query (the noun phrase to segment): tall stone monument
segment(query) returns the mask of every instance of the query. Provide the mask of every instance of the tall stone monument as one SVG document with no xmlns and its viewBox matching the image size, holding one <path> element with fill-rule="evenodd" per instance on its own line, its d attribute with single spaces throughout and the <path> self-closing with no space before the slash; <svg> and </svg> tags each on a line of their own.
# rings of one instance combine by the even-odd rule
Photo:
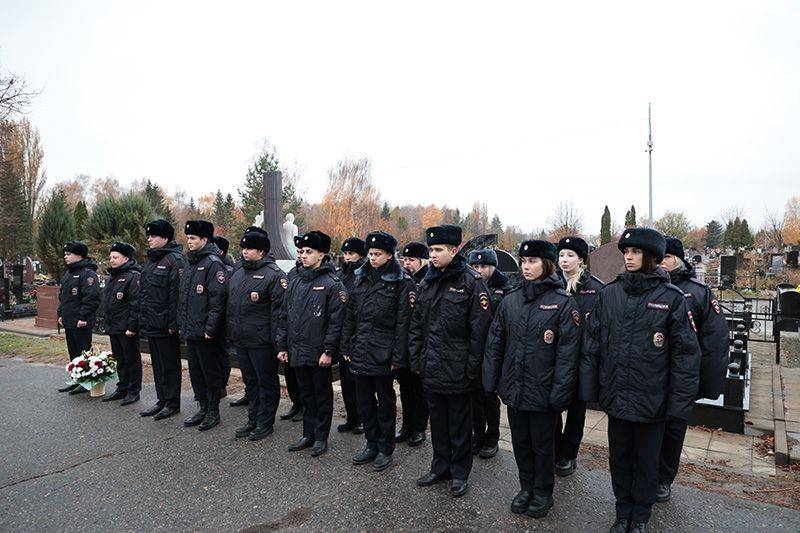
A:
<svg viewBox="0 0 800 533">
<path fill-rule="evenodd" d="M 282 175 L 280 171 L 270 171 L 262 174 L 264 198 L 264 227 L 268 233 L 271 243 L 271 252 L 276 260 L 292 260 L 294 259 L 284 240 L 284 229 L 282 219 L 283 196 Z"/>
</svg>

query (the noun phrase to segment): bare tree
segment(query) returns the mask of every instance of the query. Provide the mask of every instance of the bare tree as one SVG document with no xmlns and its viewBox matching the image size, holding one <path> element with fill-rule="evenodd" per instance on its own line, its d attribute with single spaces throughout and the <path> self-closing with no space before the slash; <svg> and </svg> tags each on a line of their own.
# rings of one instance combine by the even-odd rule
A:
<svg viewBox="0 0 800 533">
<path fill-rule="evenodd" d="M 27 109 L 31 104 L 34 97 L 40 93 L 28 87 L 27 82 L 19 76 L 11 73 L 7 74 L 0 72 L 0 120 L 5 120 L 13 115 L 24 114 Z"/>
<path fill-rule="evenodd" d="M 744 209 L 740 206 L 733 206 L 726 209 L 721 213 L 720 218 L 724 227 L 730 222 L 732 222 L 738 218 L 740 220 L 744 218 Z"/>
<path fill-rule="evenodd" d="M 571 202 L 562 202 L 557 205 L 554 215 L 548 219 L 549 229 L 548 227 L 549 238 L 554 241 L 569 235 L 580 235 L 582 231 L 582 222 L 580 214 Z"/>
<path fill-rule="evenodd" d="M 777 211 L 766 209 L 765 211 L 763 229 L 765 233 L 765 241 L 766 247 L 781 247 L 783 243 L 782 234 L 784 227 L 784 221 L 785 217 Z"/>
<path fill-rule="evenodd" d="M 0 121 L 0 159 L 9 163 L 13 174 L 19 178 L 28 215 L 33 218 L 38 200 L 47 180 L 46 172 L 43 167 L 43 150 L 39 133 L 37 129 L 32 127 L 28 119 L 24 118 L 19 121 Z"/>
<path fill-rule="evenodd" d="M 343 239 L 354 235 L 362 236 L 376 225 L 380 214 L 380 195 L 372 183 L 371 163 L 368 158 L 355 159 L 344 158 L 328 171 L 328 187 L 322 203 L 321 213 L 323 220 L 320 221 L 323 230 L 329 233 L 335 240 L 337 244 Z"/>
</svg>

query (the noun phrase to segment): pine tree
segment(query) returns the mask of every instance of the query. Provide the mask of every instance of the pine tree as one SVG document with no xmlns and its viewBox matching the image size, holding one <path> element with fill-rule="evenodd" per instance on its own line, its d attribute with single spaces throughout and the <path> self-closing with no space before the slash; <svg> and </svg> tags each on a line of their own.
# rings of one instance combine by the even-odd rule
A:
<svg viewBox="0 0 800 533">
<path fill-rule="evenodd" d="M 490 226 L 490 233 L 500 236 L 503 232 L 503 226 L 499 217 L 496 213 L 491 221 Z"/>
<path fill-rule="evenodd" d="M 128 192 L 118 198 L 107 196 L 97 202 L 84 226 L 88 243 L 92 252 L 99 255 L 105 253 L 110 242 L 118 240 L 133 244 L 140 251 L 147 249 L 145 233 L 141 229 L 154 218 L 154 212 L 149 200 L 143 193 Z"/>
<path fill-rule="evenodd" d="M 705 246 L 712 249 L 719 248 L 723 243 L 723 233 L 724 231 L 721 224 L 715 220 L 711 220 L 706 226 Z"/>
<path fill-rule="evenodd" d="M 175 223 L 174 216 L 171 209 L 169 207 L 166 199 L 160 186 L 152 183 L 150 179 L 148 179 L 145 185 L 143 192 L 144 195 L 148 200 L 156 216 L 165 220 L 174 225 Z"/>
<path fill-rule="evenodd" d="M 390 206 L 388 202 L 384 202 L 382 206 L 382 208 L 380 218 L 383 220 L 389 220 L 391 217 L 391 210 Z"/>
<path fill-rule="evenodd" d="M 637 223 L 635 206 L 632 205 L 629 211 L 626 212 L 625 221 L 625 227 L 635 227 Z"/>
<path fill-rule="evenodd" d="M 83 200 L 79 200 L 75 206 L 73 213 L 75 224 L 75 232 L 76 238 L 81 240 L 85 239 L 84 225 L 89 215 L 86 204 Z"/>
<path fill-rule="evenodd" d="M 32 221 L 29 215 L 23 189 L 22 180 L 13 172 L 11 163 L 3 160 L 0 165 L 0 257 L 6 258 L 6 260 L 18 258 L 32 251 Z"/>
<path fill-rule="evenodd" d="M 59 280 L 64 269 L 63 256 L 63 246 L 66 241 L 75 238 L 75 224 L 72 212 L 67 205 L 64 193 L 57 189 L 46 202 L 41 210 L 38 220 L 38 232 L 36 242 L 36 249 L 38 257 L 47 273 L 54 279 Z"/>
<path fill-rule="evenodd" d="M 754 237 L 749 228 L 748 223 L 746 219 L 742 219 L 739 229 L 738 233 L 739 237 L 739 247 L 743 247 L 748 248 L 753 247 L 754 243 Z"/>
<path fill-rule="evenodd" d="M 612 237 L 611 232 L 611 219 L 610 210 L 606 204 L 603 214 L 601 218 L 601 229 L 600 233 L 601 245 L 611 242 Z"/>
<path fill-rule="evenodd" d="M 242 212 L 246 220 L 251 223 L 255 218 L 264 208 L 264 201 L 263 182 L 262 173 L 270 171 L 280 171 L 280 164 L 277 155 L 276 150 L 268 145 L 265 145 L 247 170 L 243 186 L 238 191 Z M 284 186 L 284 197 L 286 191 Z"/>
</svg>

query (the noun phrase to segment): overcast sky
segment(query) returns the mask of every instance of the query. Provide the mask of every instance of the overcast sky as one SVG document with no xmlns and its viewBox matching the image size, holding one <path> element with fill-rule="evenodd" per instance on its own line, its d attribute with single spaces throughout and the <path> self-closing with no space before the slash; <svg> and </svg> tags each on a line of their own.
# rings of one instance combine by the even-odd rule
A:
<svg viewBox="0 0 800 533">
<path fill-rule="evenodd" d="M 664 2 L 660 8 L 644 2 L 533 3 L 479 2 L 294 2 L 81 2 L 0 0 L 0 68 L 20 74 L 44 91 L 28 116 L 42 135 L 51 183 L 83 172 L 94 177 L 114 176 L 122 182 L 148 176 L 171 191 L 178 187 L 195 196 L 218 188 L 234 193 L 250 161 L 264 139 L 276 146 L 283 161 L 301 164 L 308 199 L 319 200 L 324 192 L 327 169 L 344 155 L 372 158 L 375 184 L 391 204 L 436 202 L 468 210 L 474 200 L 481 200 L 506 223 L 529 229 L 544 227 L 557 202 L 572 201 L 582 214 L 585 230 L 596 234 L 605 203 L 618 223 L 632 202 L 641 216 L 647 212 L 647 102 L 653 102 L 654 215 L 681 209 L 701 225 L 734 204 L 743 207 L 752 227 L 760 226 L 765 209 L 782 209 L 789 196 L 800 194 L 800 30 L 800 2 Z"/>
</svg>

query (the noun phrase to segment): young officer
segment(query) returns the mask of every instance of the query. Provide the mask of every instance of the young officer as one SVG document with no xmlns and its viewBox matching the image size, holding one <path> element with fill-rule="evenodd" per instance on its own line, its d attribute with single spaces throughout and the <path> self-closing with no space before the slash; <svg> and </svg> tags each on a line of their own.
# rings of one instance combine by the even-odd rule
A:
<svg viewBox="0 0 800 533">
<path fill-rule="evenodd" d="M 455 498 L 464 495 L 468 489 L 468 478 L 472 464 L 471 444 L 472 426 L 470 403 L 471 396 L 480 386 L 480 372 L 486 336 L 491 319 L 490 301 L 487 287 L 480 274 L 468 267 L 466 259 L 458 253 L 461 242 L 461 228 L 452 224 L 427 228 L 426 235 L 432 267 L 423 280 L 413 313 L 409 337 L 409 355 L 412 369 L 422 375 L 429 406 L 433 455 L 430 471 L 417 480 L 418 486 L 429 486 L 451 478 L 450 491 Z"/>
<path fill-rule="evenodd" d="M 473 432 L 472 453 L 483 459 L 488 459 L 495 456 L 498 451 L 500 416 L 500 400 L 495 392 L 485 392 L 482 388 L 473 395 L 472 403 L 473 419 Z M 491 249 L 472 250 L 468 258 L 468 264 L 482 276 L 489 289 L 492 316 L 495 315 L 506 291 L 510 290 L 507 277 L 497 269 L 498 261 L 496 252 Z"/>
<path fill-rule="evenodd" d="M 407 441 L 409 446 L 416 447 L 422 444 L 426 439 L 426 431 L 428 423 L 428 408 L 427 401 L 424 395 L 422 380 L 419 374 L 411 370 L 410 365 L 408 362 L 396 371 L 396 378 L 400 387 L 400 395 L 402 410 L 402 425 L 395 437 L 395 442 L 399 443 Z M 418 287 L 428 270 L 428 249 L 425 244 L 417 242 L 410 242 L 403 248 L 402 257 L 403 268 L 412 276 L 416 286 L 411 299 L 415 300 L 419 291 Z"/>
<path fill-rule="evenodd" d="M 579 386 L 582 400 L 597 401 L 608 416 L 609 461 L 613 489 L 616 500 L 616 520 L 610 532 L 645 532 L 658 487 L 659 458 L 666 419 L 688 420 L 697 394 L 700 354 L 693 321 L 682 291 L 670 283 L 668 274 L 657 265 L 663 260 L 665 241 L 661 234 L 651 228 L 627 228 L 617 245 L 624 255 L 625 271 L 602 289 L 587 324 L 586 344 L 581 354 Z"/>
<path fill-rule="evenodd" d="M 669 273 L 671 282 L 683 292 L 697 328 L 697 336 L 701 352 L 698 398 L 717 399 L 723 392 L 729 357 L 729 332 L 726 320 L 712 291 L 704 284 L 695 278 L 694 268 L 685 261 L 683 246 L 680 240 L 666 236 L 666 253 L 660 266 Z M 656 502 L 667 502 L 671 496 L 671 485 L 677 473 L 688 421 L 669 417 L 666 422 L 664 436 L 661 447 L 659 474 L 659 485 Z"/>
<path fill-rule="evenodd" d="M 521 489 L 512 501 L 510 510 L 537 518 L 546 516 L 553 505 L 554 469 L 554 441 L 555 422 L 561 411 L 569 405 L 574 395 L 581 333 L 581 317 L 573 299 L 562 287 L 562 283 L 555 271 L 556 252 L 554 244 L 539 240 L 529 240 L 520 244 L 519 253 L 524 284 L 504 297 L 492 325 L 487 342 L 484 364 L 484 386 L 487 391 L 497 391 L 507 406 L 514 455 L 518 466 Z"/>
<path fill-rule="evenodd" d="M 594 307 L 598 295 L 603 283 L 591 274 L 588 267 L 589 251 L 588 244 L 582 238 L 575 236 L 568 236 L 561 239 L 557 245 L 558 257 L 558 272 L 566 287 L 567 291 L 573 296 L 582 318 L 588 317 Z M 576 460 L 583 434 L 587 405 L 576 394 L 567 411 L 566 424 L 562 423 L 561 414 L 556 419 L 556 474 L 562 477 L 571 475 L 576 467 Z"/>
<path fill-rule="evenodd" d="M 407 335 L 414 299 L 415 284 L 395 258 L 396 239 L 386 232 L 371 232 L 366 239 L 369 261 L 356 271 L 356 275 L 349 299 L 342 337 L 342 358 L 348 362 L 355 381 L 359 414 L 364 426 L 367 446 L 353 458 L 353 465 L 372 463 L 373 471 L 382 471 L 390 466 L 395 446 L 396 402 L 392 371 L 404 366 L 407 361 Z"/>
<path fill-rule="evenodd" d="M 270 242 L 266 235 L 259 231 L 244 232 L 240 242 L 242 257 L 241 266 L 233 272 L 228 284 L 227 312 L 226 316 L 228 337 L 235 348 L 244 383 L 248 409 L 248 422 L 236 431 L 236 438 L 247 437 L 251 440 L 260 440 L 273 432 L 275 417 L 280 399 L 277 352 L 275 346 L 277 326 L 284 293 L 288 287 L 288 279 L 269 254 Z"/>
<path fill-rule="evenodd" d="M 340 381 L 341 389 L 346 411 L 346 422 L 337 426 L 337 432 L 351 432 L 358 434 L 364 433 L 364 427 L 360 421 L 356 395 L 356 380 L 351 376 L 349 360 L 344 359 L 339 363 Z M 337 273 L 349 294 L 352 290 L 356 279 L 356 271 L 364 265 L 367 261 L 366 257 L 367 253 L 365 242 L 357 237 L 351 237 L 344 240 L 341 247 L 344 259 L 344 263 Z"/>
<path fill-rule="evenodd" d="M 203 220 L 188 220 L 185 227 L 188 248 L 187 259 L 188 265 L 181 278 L 179 309 L 179 320 L 182 337 L 187 341 L 189 373 L 195 397 L 199 404 L 198 412 L 184 421 L 185 427 L 198 426 L 201 431 L 209 430 L 220 423 L 219 405 L 221 394 L 224 389 L 225 370 L 223 358 L 227 355 L 223 347 L 225 332 L 224 318 L 227 294 L 227 272 L 219 256 L 219 249 L 211 241 L 214 230 L 213 224 Z"/>
<path fill-rule="evenodd" d="M 116 391 L 102 400 L 111 401 L 122 399 L 121 405 L 129 405 L 139 400 L 142 378 L 142 366 L 138 332 L 138 299 L 140 284 L 139 268 L 135 260 L 136 248 L 127 243 L 116 241 L 110 246 L 109 259 L 110 267 L 107 271 L 109 275 L 105 289 L 105 319 L 106 331 L 109 336 L 113 354 L 117 361 L 118 381 Z"/>
<path fill-rule="evenodd" d="M 295 370 L 288 364 L 284 364 L 284 376 L 288 395 L 292 405 L 289 410 L 280 416 L 280 420 L 290 420 L 294 422 L 302 421 L 304 412 Z M 290 283 L 296 276 L 299 270 L 302 269 L 302 261 L 299 259 L 302 254 L 302 242 L 303 234 L 295 236 L 293 240 L 296 248 L 297 259 L 293 268 L 288 272 L 287 277 Z"/>
<path fill-rule="evenodd" d="M 142 417 L 153 416 L 155 420 L 165 419 L 180 412 L 180 400 L 182 372 L 178 318 L 178 309 L 180 278 L 186 266 L 186 262 L 182 254 L 182 248 L 174 239 L 174 228 L 168 221 L 161 219 L 147 223 L 146 231 L 148 245 L 147 258 L 141 273 L 138 307 L 139 334 L 147 338 L 150 351 L 157 398 L 157 402 L 150 408 L 140 413 Z"/>
<path fill-rule="evenodd" d="M 329 236 L 319 231 L 311 231 L 302 236 L 302 252 L 300 256 L 303 266 L 289 283 L 289 287 L 285 295 L 278 327 L 277 338 L 278 357 L 284 363 L 288 362 L 295 370 L 304 407 L 303 424 L 303 436 L 289 447 L 289 451 L 298 451 L 312 446 L 311 456 L 319 456 L 326 452 L 332 417 L 333 399 L 331 365 L 338 352 L 341 336 L 341 330 L 348 296 L 344 286 L 336 275 L 329 255 L 331 241 Z"/>
<path fill-rule="evenodd" d="M 66 267 L 62 281 L 59 295 L 58 322 L 64 328 L 70 361 L 83 352 L 90 349 L 92 340 L 92 329 L 95 323 L 95 316 L 101 300 L 100 288 L 96 271 L 98 266 L 88 255 L 88 246 L 80 241 L 68 241 L 63 248 Z M 74 394 L 85 393 L 86 389 L 77 385 L 68 385 L 57 390 Z"/>
</svg>

